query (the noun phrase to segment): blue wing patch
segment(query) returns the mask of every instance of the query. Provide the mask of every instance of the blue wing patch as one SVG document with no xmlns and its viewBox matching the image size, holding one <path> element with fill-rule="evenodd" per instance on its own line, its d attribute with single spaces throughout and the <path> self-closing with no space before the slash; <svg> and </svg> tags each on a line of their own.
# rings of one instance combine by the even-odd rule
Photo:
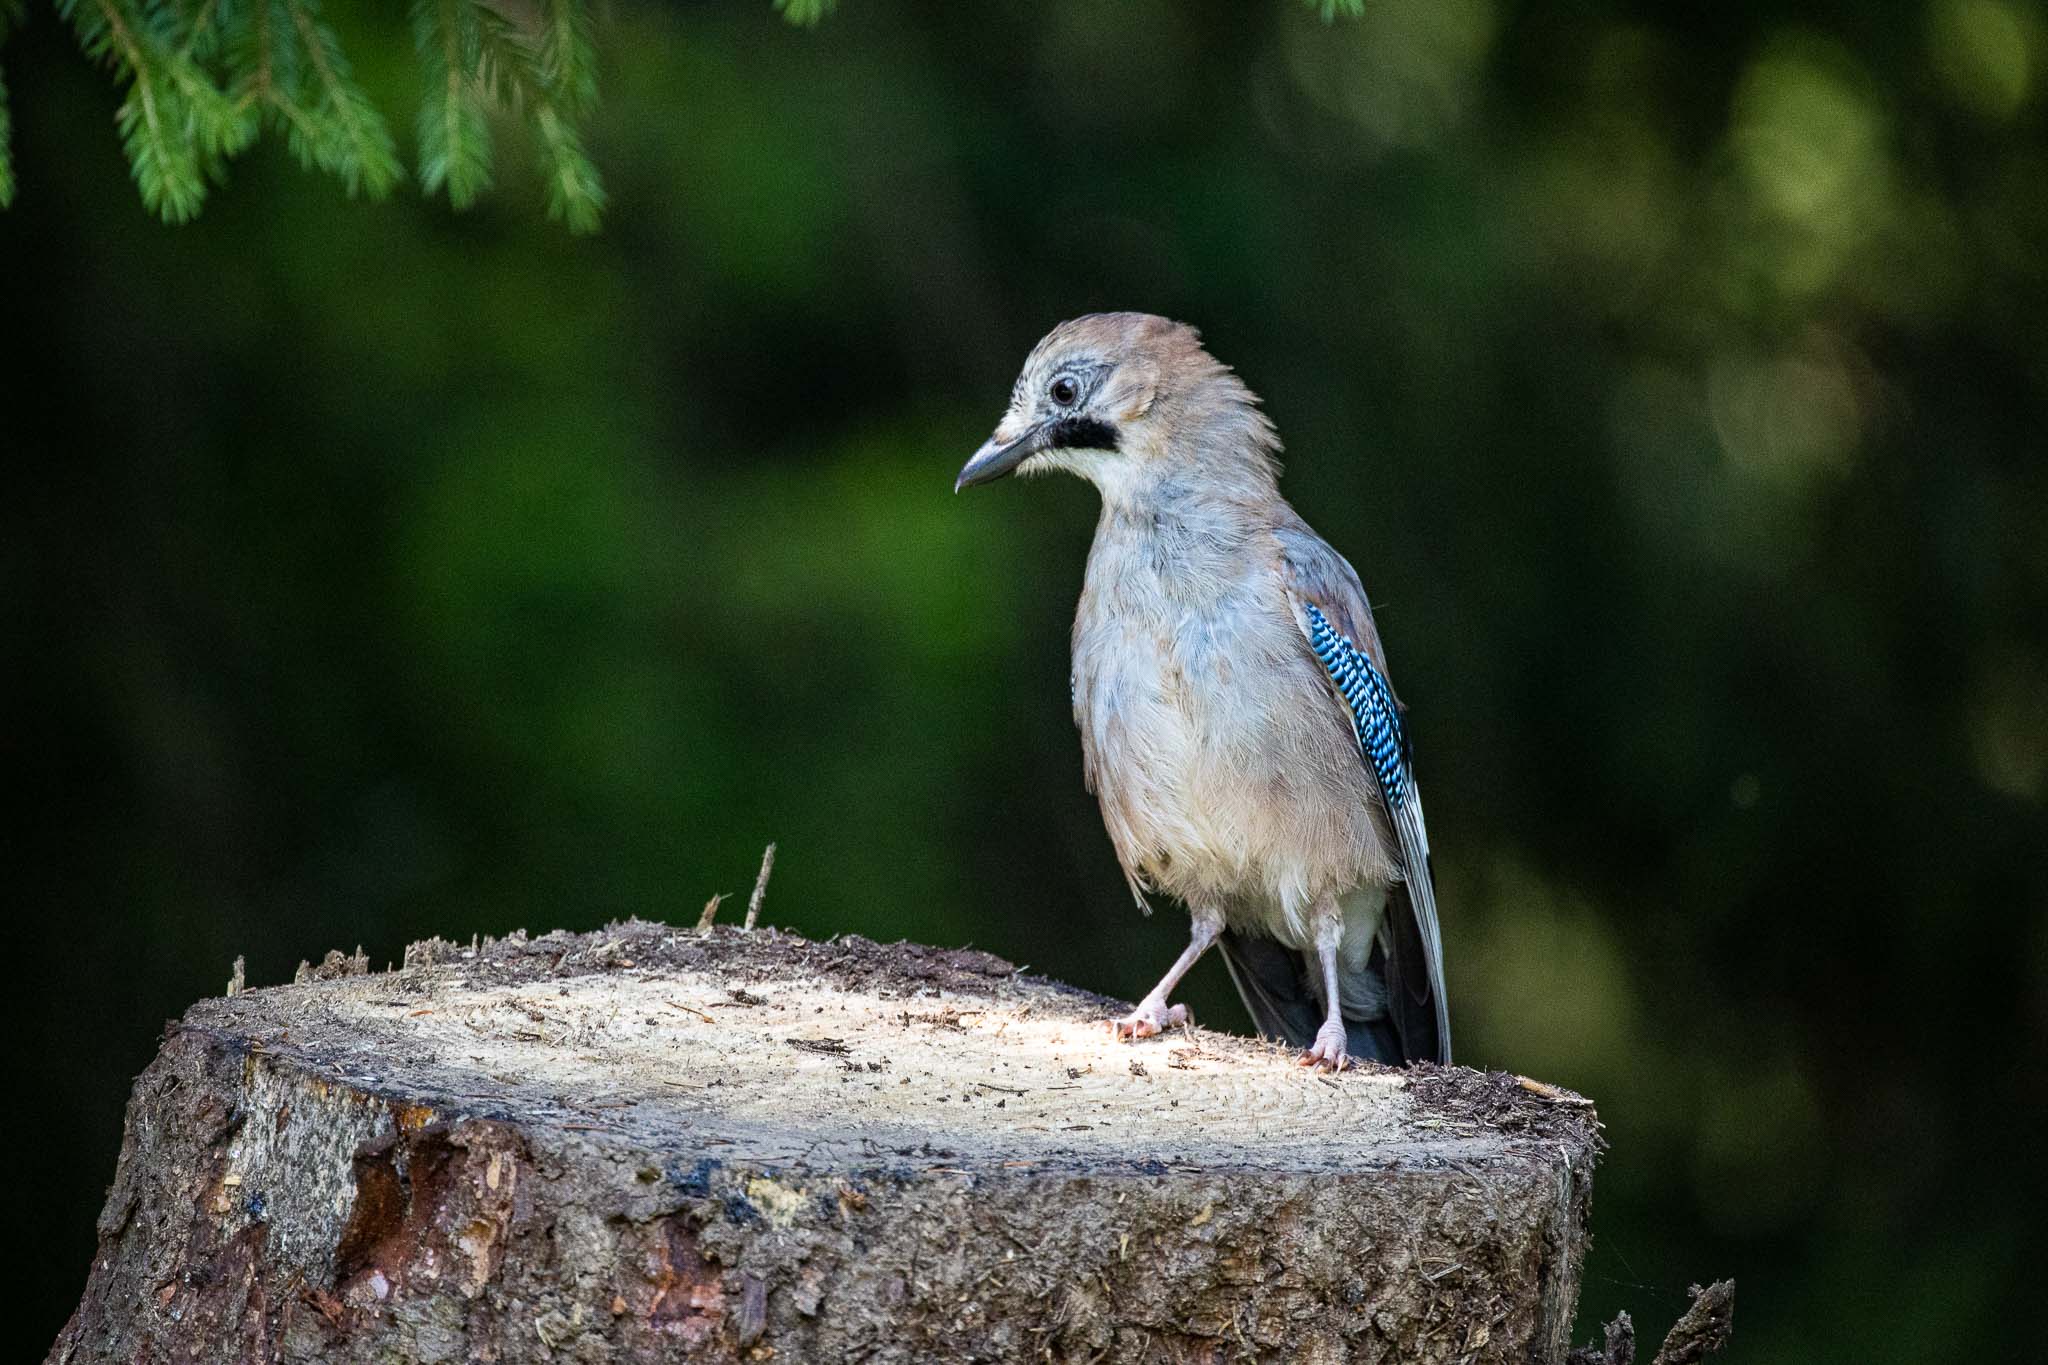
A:
<svg viewBox="0 0 2048 1365">
<path fill-rule="evenodd" d="M 1363 753 L 1374 770 L 1390 812 L 1400 810 L 1408 798 L 1408 744 L 1398 705 L 1387 681 L 1365 653 L 1335 629 L 1315 604 L 1305 603 L 1311 647 L 1352 712 L 1354 729 Z"/>
</svg>

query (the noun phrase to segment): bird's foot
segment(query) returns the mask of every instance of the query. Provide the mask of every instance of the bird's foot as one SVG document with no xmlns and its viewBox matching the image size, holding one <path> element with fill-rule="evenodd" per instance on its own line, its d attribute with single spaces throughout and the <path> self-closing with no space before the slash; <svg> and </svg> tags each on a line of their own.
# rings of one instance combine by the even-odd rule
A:
<svg viewBox="0 0 2048 1365">
<path fill-rule="evenodd" d="M 1319 1030 L 1313 1043 L 1298 1060 L 1300 1065 L 1334 1072 L 1346 1069 L 1350 1061 L 1346 1049 L 1346 1032 L 1340 1023 L 1332 1021 L 1324 1024 Z"/>
<path fill-rule="evenodd" d="M 1170 1028 L 1182 1026 L 1191 1022 L 1191 1015 L 1186 1005 L 1167 1006 L 1163 1000 L 1143 1000 L 1129 1015 L 1108 1022 L 1110 1030 L 1117 1038 L 1134 1040 L 1158 1034 Z"/>
</svg>

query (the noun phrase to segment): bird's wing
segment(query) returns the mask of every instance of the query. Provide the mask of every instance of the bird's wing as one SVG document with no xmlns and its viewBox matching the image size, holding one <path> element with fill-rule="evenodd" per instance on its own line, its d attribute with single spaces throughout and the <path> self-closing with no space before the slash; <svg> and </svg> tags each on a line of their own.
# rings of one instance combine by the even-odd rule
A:
<svg viewBox="0 0 2048 1365">
<path fill-rule="evenodd" d="M 1451 1052 L 1447 994 L 1427 832 L 1403 708 L 1391 689 L 1383 649 L 1364 590 L 1352 565 L 1299 521 L 1277 528 L 1282 570 L 1299 628 L 1350 719 L 1362 760 L 1375 777 L 1401 854 L 1403 881 L 1398 894 L 1390 897 L 1383 935 L 1389 1001 L 1393 1020 L 1409 1057 L 1449 1063 Z M 1410 913 L 1400 913 L 1403 899 Z"/>
</svg>

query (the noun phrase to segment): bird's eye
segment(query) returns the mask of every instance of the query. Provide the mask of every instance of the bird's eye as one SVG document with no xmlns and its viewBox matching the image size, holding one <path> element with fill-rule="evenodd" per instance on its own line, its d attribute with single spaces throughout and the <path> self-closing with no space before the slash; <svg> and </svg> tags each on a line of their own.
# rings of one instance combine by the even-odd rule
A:
<svg viewBox="0 0 2048 1365">
<path fill-rule="evenodd" d="M 1069 376 L 1061 376 L 1053 381 L 1049 388 L 1049 394 L 1054 403 L 1062 407 L 1071 406 L 1077 400 L 1079 392 L 1077 382 Z"/>
</svg>

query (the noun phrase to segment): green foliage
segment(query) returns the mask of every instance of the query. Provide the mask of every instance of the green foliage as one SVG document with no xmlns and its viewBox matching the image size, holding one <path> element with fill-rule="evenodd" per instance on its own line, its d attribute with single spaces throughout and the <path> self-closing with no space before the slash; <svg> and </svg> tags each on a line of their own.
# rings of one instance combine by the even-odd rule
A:
<svg viewBox="0 0 2048 1365">
<path fill-rule="evenodd" d="M 351 194 L 383 199 L 406 176 L 388 122 L 355 77 L 336 33 L 321 17 L 320 0 L 53 0 L 87 55 L 108 68 L 125 92 L 115 120 L 144 205 L 170 223 L 197 215 L 212 183 L 224 181 L 227 163 L 265 130 L 281 135 L 301 166 L 335 175 Z M 536 0 L 511 14 L 483 0 L 412 0 L 409 11 L 422 98 L 414 121 L 419 184 L 429 193 L 444 192 L 457 210 L 469 207 L 494 184 L 493 115 L 522 113 L 544 179 L 549 215 L 579 234 L 597 229 L 607 198 L 585 146 L 581 125 L 597 102 L 593 0 Z M 0 69 L 0 209 L 14 194 L 7 89 Z M 774 0 L 774 9 L 795 26 L 814 27 L 835 10 L 838 0 Z M 1305 0 L 1327 22 L 1364 13 L 1363 0 Z M 25 14 L 25 0 L 0 0 L 0 43 Z"/>
<path fill-rule="evenodd" d="M 595 104 L 597 94 L 594 25 L 589 8 L 578 0 L 539 0 L 538 9 L 542 21 L 538 44 L 539 78 L 565 112 L 579 118 L 587 115 Z"/>
<path fill-rule="evenodd" d="M 588 160 L 575 126 L 551 103 L 541 103 L 533 110 L 533 122 L 547 166 L 548 209 L 550 217 L 564 223 L 574 233 L 589 233 L 598 227 L 606 198 L 593 165 Z"/>
<path fill-rule="evenodd" d="M 224 180 L 227 163 L 265 131 L 280 135 L 300 165 L 336 176 L 350 193 L 381 200 L 406 176 L 388 121 L 356 77 L 339 37 L 322 16 L 320 0 L 54 0 L 87 56 L 108 68 L 124 91 L 115 121 L 143 203 L 167 222 L 185 222 L 200 210 L 211 184 Z M 578 233 L 599 225 L 606 197 L 578 126 L 596 104 L 597 84 L 591 0 L 540 0 L 517 19 L 481 0 L 413 0 L 410 17 L 422 95 L 415 123 L 418 180 L 428 192 L 443 191 L 456 208 L 466 208 L 493 184 L 492 116 L 523 114 L 544 178 L 550 214 Z M 0 207 L 10 203 L 14 192 L 5 86 L 0 81 Z M 24 16 L 24 0 L 0 0 L 0 40 Z"/>
<path fill-rule="evenodd" d="M 207 177 L 218 174 L 222 159 L 247 145 L 251 127 L 243 112 L 199 65 L 194 44 L 178 31 L 179 12 L 167 6 L 144 12 L 131 0 L 58 0 L 58 13 L 70 23 L 88 57 L 111 68 L 128 83 L 125 97 L 116 114 L 116 123 L 145 204 L 170 222 L 184 221 L 196 213 L 205 196 Z"/>
<path fill-rule="evenodd" d="M 492 150 L 485 91 L 477 76 L 481 58 L 481 41 L 476 8 L 462 0 L 415 0 L 412 9 L 415 43 L 423 75 L 422 104 L 417 119 L 420 184 L 428 193 L 444 188 L 456 209 L 466 208 L 492 183 Z"/>
<path fill-rule="evenodd" d="M 481 70 L 494 90 L 526 111 L 545 176 L 549 216 L 577 233 L 590 233 L 598 227 L 606 198 L 600 180 L 584 149 L 574 118 L 594 105 L 596 95 L 594 50 L 583 0 L 550 0 L 539 8 L 544 22 L 538 44 L 531 42 L 505 18 L 479 6 L 477 32 L 481 41 Z"/>
<path fill-rule="evenodd" d="M 278 0 L 279 27 L 288 42 L 296 38 L 304 60 L 297 65 L 304 86 L 285 92 L 286 105 L 296 115 L 287 119 L 287 143 L 303 167 L 322 169 L 341 178 L 352 196 L 362 189 L 372 198 L 383 198 L 404 174 L 387 124 L 353 78 L 333 31 L 318 21 L 316 0 Z"/>
</svg>

